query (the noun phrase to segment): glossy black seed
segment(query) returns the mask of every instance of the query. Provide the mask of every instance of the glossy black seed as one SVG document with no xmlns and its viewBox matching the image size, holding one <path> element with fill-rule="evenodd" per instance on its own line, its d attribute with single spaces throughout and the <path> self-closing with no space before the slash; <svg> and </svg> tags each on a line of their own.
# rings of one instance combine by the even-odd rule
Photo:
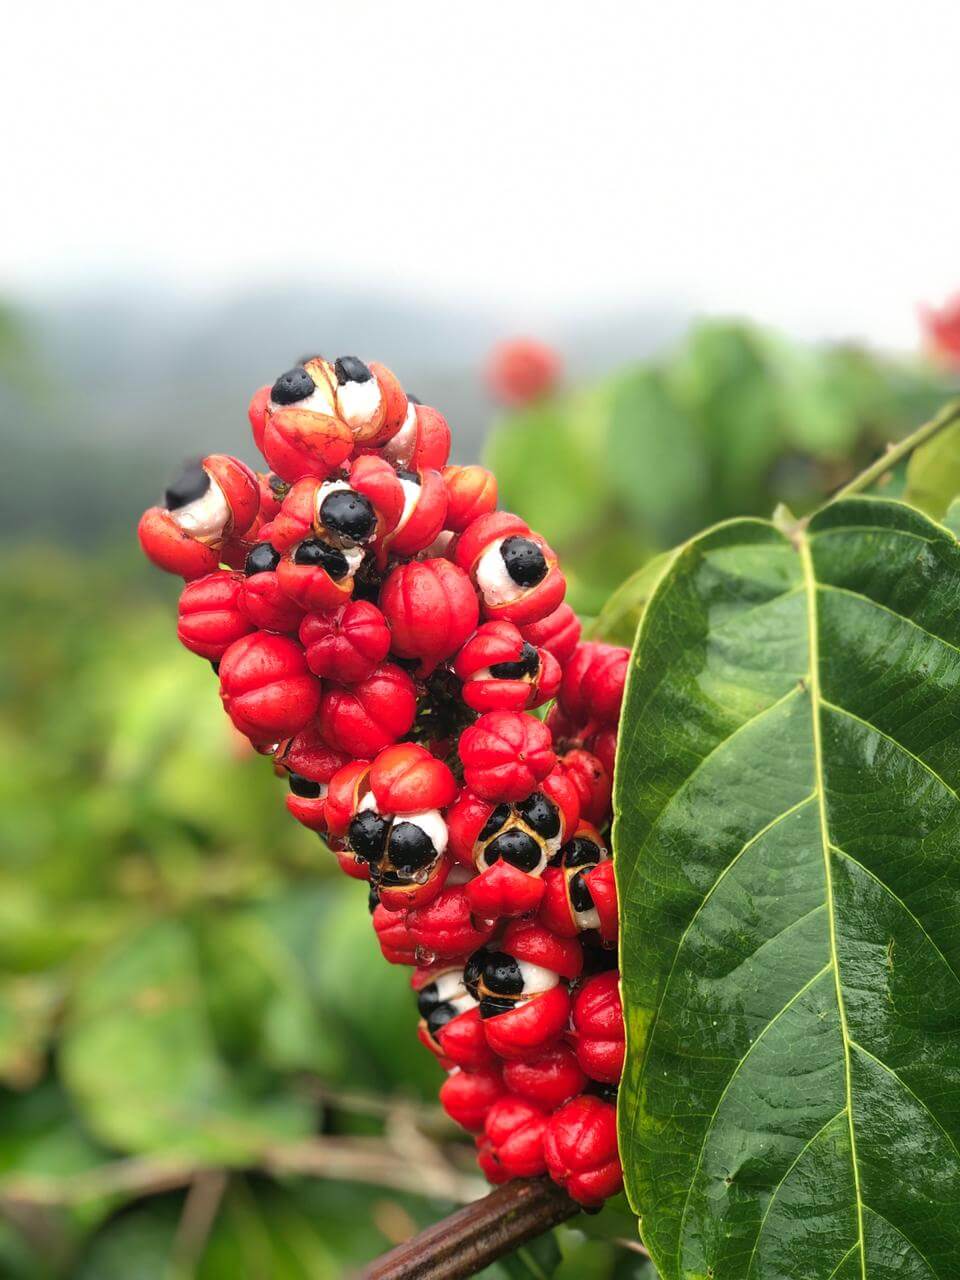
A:
<svg viewBox="0 0 960 1280">
<path fill-rule="evenodd" d="M 561 853 L 561 859 L 562 865 L 567 867 L 584 866 L 590 864 L 598 864 L 601 860 L 601 850 L 595 842 L 583 837 L 576 837 L 563 846 Z"/>
<path fill-rule="evenodd" d="M 334 491 L 326 496 L 320 505 L 319 514 L 320 523 L 336 533 L 355 542 L 362 542 L 374 533 L 376 526 L 376 514 L 372 504 L 366 496 L 349 489 L 342 489 Z"/>
<path fill-rule="evenodd" d="M 437 858 L 437 852 L 429 836 L 416 824 L 406 821 L 396 821 L 389 836 L 389 854 L 392 865 L 400 871 L 413 872 L 426 867 Z"/>
<path fill-rule="evenodd" d="M 302 367 L 294 367 L 279 377 L 273 385 L 271 392 L 271 398 L 277 405 L 290 405 L 301 401 L 309 397 L 316 389 L 316 384 L 308 372 Z"/>
<path fill-rule="evenodd" d="M 423 987 L 417 994 L 417 1005 L 420 1016 L 427 1017 L 429 1013 L 440 1001 L 438 987 L 436 982 L 431 982 Z"/>
<path fill-rule="evenodd" d="M 523 991 L 523 977 L 517 960 L 505 952 L 491 951 L 487 955 L 483 970 L 483 984 L 488 991 L 498 995 L 520 995 Z"/>
<path fill-rule="evenodd" d="M 490 996 L 485 996 L 479 1002 L 479 1012 L 482 1019 L 490 1018 L 502 1013 L 511 1011 L 515 1006 L 515 1001 L 509 998 Z"/>
<path fill-rule="evenodd" d="M 494 809 L 479 833 L 479 839 L 482 841 L 490 838 L 505 825 L 510 815 L 509 805 L 501 804 Z"/>
<path fill-rule="evenodd" d="M 618 952 L 616 946 L 596 946 L 584 945 L 584 965 L 582 975 L 583 979 L 599 973 L 617 969 L 619 964 Z"/>
<path fill-rule="evenodd" d="M 509 575 L 517 585 L 525 587 L 536 586 L 547 574 L 547 564 L 541 548 L 531 540 L 520 536 L 512 536 L 505 539 L 500 548 L 502 558 Z"/>
<path fill-rule="evenodd" d="M 203 496 L 210 487 L 210 478 L 199 462 L 185 465 L 180 475 L 164 492 L 164 505 L 167 510 L 176 510 Z"/>
<path fill-rule="evenodd" d="M 595 905 L 587 885 L 584 880 L 584 871 L 578 871 L 570 879 L 568 887 L 571 905 L 576 912 L 584 912 L 592 910 Z"/>
<path fill-rule="evenodd" d="M 319 798 L 321 794 L 321 784 L 295 772 L 289 772 L 288 777 L 288 783 L 290 791 L 301 798 Z"/>
<path fill-rule="evenodd" d="M 264 542 L 259 542 L 251 550 L 247 556 L 244 566 L 244 572 L 247 577 L 270 571 L 275 570 L 280 561 L 280 555 L 271 544 Z"/>
<path fill-rule="evenodd" d="M 434 1006 L 426 1016 L 427 1030 L 434 1036 L 449 1022 L 457 1015 L 457 1011 L 453 1004 L 445 1001 Z"/>
<path fill-rule="evenodd" d="M 476 1000 L 478 994 L 478 985 L 490 952 L 485 948 L 480 948 L 470 955 L 464 967 L 464 986 Z"/>
<path fill-rule="evenodd" d="M 523 645 L 519 659 L 515 661 L 492 664 L 490 668 L 491 675 L 498 679 L 512 680 L 527 677 L 535 677 L 539 669 L 539 658 L 536 648 L 525 641 Z"/>
<path fill-rule="evenodd" d="M 541 860 L 541 847 L 533 837 L 518 828 L 511 828 L 496 837 L 486 848 L 483 856 L 488 867 L 501 859 L 505 862 L 525 872 L 532 872 Z"/>
<path fill-rule="evenodd" d="M 417 472 L 399 467 L 396 471 L 398 479 L 414 483 L 418 485 L 422 483 L 421 477 Z"/>
<path fill-rule="evenodd" d="M 383 857 L 390 824 L 389 820 L 372 810 L 366 810 L 353 817 L 348 830 L 348 839 L 353 852 L 362 860 L 372 863 L 379 861 Z"/>
<path fill-rule="evenodd" d="M 339 386 L 349 382 L 363 383 L 370 380 L 373 376 L 371 371 L 365 363 L 355 356 L 345 356 L 336 358 L 334 368 Z"/>
<path fill-rule="evenodd" d="M 308 538 L 301 542 L 297 548 L 293 558 L 295 563 L 302 565 L 309 565 L 324 568 L 332 579 L 339 580 L 349 573 L 349 564 L 342 551 L 316 538 Z"/>
<path fill-rule="evenodd" d="M 515 806 L 517 814 L 536 832 L 546 839 L 554 839 L 560 832 L 560 818 L 558 808 L 540 791 L 533 793 Z"/>
</svg>

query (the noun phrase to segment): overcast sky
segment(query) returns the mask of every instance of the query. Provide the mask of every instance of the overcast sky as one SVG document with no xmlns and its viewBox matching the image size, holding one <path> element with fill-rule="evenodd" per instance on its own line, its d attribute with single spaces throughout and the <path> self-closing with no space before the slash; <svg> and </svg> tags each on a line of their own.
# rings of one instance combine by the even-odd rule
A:
<svg viewBox="0 0 960 1280">
<path fill-rule="evenodd" d="M 326 3 L 322 0 L 132 3 L 128 0 L 38 2 L 5 10 L 0 142 L 5 190 L 0 209 L 0 292 L 22 296 L 99 281 L 151 281 L 209 293 L 266 280 L 326 280 L 491 303 L 518 325 L 548 308 L 591 309 L 668 302 L 707 310 L 745 312 L 801 333 L 855 334 L 905 346 L 915 342 L 915 303 L 960 289 L 960 165 L 958 161 L 960 10 L 957 0 L 721 3 L 536 2 Z"/>
</svg>

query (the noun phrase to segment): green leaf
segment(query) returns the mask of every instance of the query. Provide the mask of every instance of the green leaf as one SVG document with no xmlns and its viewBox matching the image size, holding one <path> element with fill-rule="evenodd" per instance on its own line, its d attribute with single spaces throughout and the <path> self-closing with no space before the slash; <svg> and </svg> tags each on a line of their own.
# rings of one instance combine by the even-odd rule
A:
<svg viewBox="0 0 960 1280">
<path fill-rule="evenodd" d="M 178 921 L 159 921 L 109 949 L 79 984 L 70 1005 L 60 1050 L 62 1078 L 89 1128 L 98 1138 L 125 1151 L 176 1154 L 209 1163 L 243 1163 L 253 1160 L 267 1142 L 307 1136 L 313 1123 L 310 1106 L 290 1093 L 261 1098 L 244 1093 L 218 1054 L 207 1015 L 197 954 L 191 932 Z"/>
<path fill-rule="evenodd" d="M 927 443 L 914 451 L 908 463 L 905 500 L 936 519 L 942 519 L 953 500 L 960 495 L 960 423 L 941 432 Z"/>
<path fill-rule="evenodd" d="M 960 1256 L 960 859 L 960 547 L 950 533 L 903 504 L 860 498 L 825 507 L 793 543 L 768 522 L 739 519 L 687 543 L 657 588 L 641 624 L 626 694 L 616 784 L 614 837 L 623 922 L 621 962 L 629 1053 L 620 1098 L 621 1141 L 628 1192 L 654 1260 L 665 1280 L 825 1280 L 950 1279 Z"/>
<path fill-rule="evenodd" d="M 659 370 L 639 366 L 618 381 L 613 396 L 607 447 L 603 451 L 606 475 L 611 491 L 639 527 L 651 526 L 666 541 L 685 535 L 685 513 L 698 507 L 704 499 L 709 485 L 708 465 L 698 424 L 671 395 Z"/>
<path fill-rule="evenodd" d="M 637 630 L 648 602 L 657 584 L 671 562 L 675 552 L 671 551 L 662 553 L 652 558 L 640 569 L 625 581 L 609 598 L 598 615 L 585 631 L 589 638 L 627 647 L 632 647 Z"/>
</svg>

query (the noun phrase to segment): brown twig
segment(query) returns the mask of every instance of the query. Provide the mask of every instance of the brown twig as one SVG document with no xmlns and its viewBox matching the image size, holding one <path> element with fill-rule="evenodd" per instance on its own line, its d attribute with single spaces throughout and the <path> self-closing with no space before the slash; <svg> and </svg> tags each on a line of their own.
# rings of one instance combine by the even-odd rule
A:
<svg viewBox="0 0 960 1280">
<path fill-rule="evenodd" d="M 185 1199 L 172 1249 L 172 1255 L 176 1266 L 191 1273 L 201 1257 L 218 1214 L 228 1182 L 227 1174 L 220 1170 L 206 1170 L 199 1174 L 192 1183 Z"/>
<path fill-rule="evenodd" d="M 465 1204 L 482 1195 L 486 1185 L 479 1177 L 463 1174 L 438 1153 L 427 1168 L 417 1168 L 406 1153 L 379 1138 L 320 1137 L 297 1142 L 276 1144 L 263 1150 L 251 1166 L 265 1173 L 307 1176 L 358 1182 Z M 136 1197 L 190 1186 L 203 1174 L 216 1172 L 187 1162 L 156 1157 L 132 1157 L 67 1177 L 53 1177 L 25 1173 L 12 1175 L 0 1180 L 0 1206 L 70 1206 L 113 1195 Z"/>
<path fill-rule="evenodd" d="M 361 1273 L 363 1280 L 465 1280 L 495 1261 L 576 1214 L 579 1208 L 563 1191 L 547 1178 L 511 1182 L 435 1224 L 372 1263 Z"/>
</svg>

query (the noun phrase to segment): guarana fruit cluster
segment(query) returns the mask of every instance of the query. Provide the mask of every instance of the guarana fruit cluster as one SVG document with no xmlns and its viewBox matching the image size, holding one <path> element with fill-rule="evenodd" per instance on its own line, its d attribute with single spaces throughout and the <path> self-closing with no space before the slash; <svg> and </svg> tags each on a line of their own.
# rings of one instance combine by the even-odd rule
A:
<svg viewBox="0 0 960 1280">
<path fill-rule="evenodd" d="M 476 1138 L 480 1167 L 493 1183 L 548 1173 L 584 1206 L 596 1206 L 621 1187 L 614 1104 L 623 1061 L 624 1037 L 616 964 L 617 902 L 607 838 L 616 732 L 628 660 L 627 650 L 580 640 L 580 622 L 563 600 L 566 584 L 552 549 L 517 516 L 498 510 L 496 478 L 481 466 L 447 466 L 451 435 L 442 414 L 407 395 L 389 369 L 348 356 L 330 362 L 316 355 L 256 392 L 248 411 L 255 441 L 267 464 L 260 474 L 230 456 L 212 455 L 189 467 L 139 522 L 141 547 L 156 565 L 187 580 L 179 602 L 178 636 L 187 649 L 212 662 L 229 719 L 288 781 L 287 808 L 297 820 L 321 835 L 347 874 L 368 883 L 373 925 L 386 960 L 412 966 L 421 1040 L 448 1073 L 439 1095 L 446 1111 Z"/>
</svg>

